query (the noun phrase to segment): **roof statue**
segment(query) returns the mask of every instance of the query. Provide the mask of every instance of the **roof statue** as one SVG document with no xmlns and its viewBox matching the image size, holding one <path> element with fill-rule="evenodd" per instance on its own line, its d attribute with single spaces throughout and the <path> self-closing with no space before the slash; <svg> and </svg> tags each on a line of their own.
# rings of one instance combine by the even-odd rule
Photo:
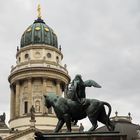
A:
<svg viewBox="0 0 140 140">
<path fill-rule="evenodd" d="M 135 137 L 140 138 L 140 129 L 137 129 L 137 136 Z"/>
<path fill-rule="evenodd" d="M 5 122 L 6 116 L 5 112 L 1 115 L 0 116 L 0 122 Z"/>
<path fill-rule="evenodd" d="M 85 90 L 86 87 L 88 87 L 92 86 L 100 88 L 101 86 L 94 81 L 93 80 L 83 81 L 81 75 L 76 75 L 74 79 L 71 84 L 70 88 L 68 88 L 67 95 L 68 95 L 67 98 L 60 97 L 55 94 L 46 94 L 48 95 L 43 97 L 45 97 L 45 106 L 48 108 L 53 107 L 55 112 L 58 119 L 58 122 L 54 131 L 55 132 L 59 132 L 65 122 L 66 124 L 68 133 L 69 132 L 71 132 L 71 121 L 76 122 L 86 117 L 89 119 L 92 125 L 92 127 L 88 130 L 91 132 L 95 130 L 98 126 L 97 121 L 98 121 L 106 125 L 108 129 L 108 130 L 113 131 L 114 129 L 114 125 L 110 120 L 109 118 L 111 113 L 111 107 L 109 103 L 102 101 L 101 101 L 94 99 L 86 99 Z M 106 113 L 105 108 L 106 105 L 108 108 L 108 113 Z"/>
<path fill-rule="evenodd" d="M 84 130 L 84 125 L 83 127 L 82 123 L 80 123 L 79 130 L 79 132 L 83 132 Z"/>
<path fill-rule="evenodd" d="M 31 121 L 35 121 L 35 109 L 33 105 L 32 105 L 30 109 Z"/>
</svg>

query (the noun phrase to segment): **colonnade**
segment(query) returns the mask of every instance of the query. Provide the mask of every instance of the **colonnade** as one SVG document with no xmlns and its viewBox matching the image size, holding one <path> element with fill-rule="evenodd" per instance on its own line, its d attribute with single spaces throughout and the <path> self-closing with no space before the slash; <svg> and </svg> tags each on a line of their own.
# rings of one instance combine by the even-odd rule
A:
<svg viewBox="0 0 140 140">
<path fill-rule="evenodd" d="M 22 106 L 21 108 L 22 103 L 21 96 L 23 95 L 20 95 L 24 92 L 22 90 L 22 86 L 21 84 L 23 80 L 18 80 L 16 82 L 10 85 L 11 93 L 10 109 L 10 120 L 16 118 L 17 118 L 23 115 L 22 113 L 21 115 L 22 110 L 21 112 Z M 33 99 L 33 95 L 34 97 L 33 93 L 32 88 L 33 90 L 33 80 L 37 78 L 32 79 L 34 78 L 29 78 L 27 79 L 23 79 L 26 80 L 27 80 L 28 90 L 27 89 L 28 93 L 28 99 L 29 107 L 30 109 L 33 104 L 34 106 Z M 43 99 L 43 94 L 47 92 L 47 78 L 41 78 L 42 87 L 41 91 L 41 95 Z M 56 84 L 56 94 L 60 96 L 62 95 L 61 82 L 60 80 L 56 80 L 55 78 Z M 42 113 L 44 113 L 45 107 L 45 105 L 44 107 L 42 103 L 43 108 L 42 111 Z M 49 80 L 51 80 L 50 78 Z"/>
</svg>

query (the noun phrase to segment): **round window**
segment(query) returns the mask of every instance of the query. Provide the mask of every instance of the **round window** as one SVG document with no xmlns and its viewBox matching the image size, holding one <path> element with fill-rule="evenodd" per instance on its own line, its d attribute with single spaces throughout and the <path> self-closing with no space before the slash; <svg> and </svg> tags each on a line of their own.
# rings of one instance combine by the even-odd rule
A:
<svg viewBox="0 0 140 140">
<path fill-rule="evenodd" d="M 25 59 L 28 59 L 29 58 L 29 54 L 25 54 Z"/>
<path fill-rule="evenodd" d="M 51 58 L 51 53 L 47 53 L 47 57 L 50 58 Z"/>
</svg>

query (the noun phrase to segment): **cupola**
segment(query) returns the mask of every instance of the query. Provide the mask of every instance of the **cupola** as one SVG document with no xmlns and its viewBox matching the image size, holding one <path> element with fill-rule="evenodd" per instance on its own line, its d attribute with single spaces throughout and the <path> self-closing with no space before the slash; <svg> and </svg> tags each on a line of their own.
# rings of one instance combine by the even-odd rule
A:
<svg viewBox="0 0 140 140">
<path fill-rule="evenodd" d="M 41 11 L 40 13 L 41 9 L 39 4 L 38 7 L 38 17 L 34 22 L 34 23 L 27 28 L 24 32 L 21 38 L 20 46 L 21 48 L 25 47 L 29 45 L 40 44 L 49 45 L 53 47 L 58 48 L 57 36 L 53 30 L 53 29 L 48 26 L 43 20 L 41 17 Z"/>
</svg>

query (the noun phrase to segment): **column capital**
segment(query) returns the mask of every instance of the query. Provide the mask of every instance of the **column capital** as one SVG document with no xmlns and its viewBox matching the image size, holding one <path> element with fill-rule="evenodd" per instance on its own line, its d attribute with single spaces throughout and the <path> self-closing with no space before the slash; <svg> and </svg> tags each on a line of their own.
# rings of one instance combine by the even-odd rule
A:
<svg viewBox="0 0 140 140">
<path fill-rule="evenodd" d="M 20 113 L 20 83 L 18 79 L 16 82 L 16 96 L 15 103 L 16 101 L 15 110 L 16 112 L 15 113 L 16 117 L 18 117 Z"/>
<path fill-rule="evenodd" d="M 61 82 L 61 80 L 57 79 L 55 80 L 57 84 L 60 84 Z"/>
<path fill-rule="evenodd" d="M 28 81 L 32 81 L 32 77 L 28 77 L 27 79 Z"/>
<path fill-rule="evenodd" d="M 44 83 L 45 82 L 47 81 L 47 77 L 43 77 L 42 79 Z"/>
<path fill-rule="evenodd" d="M 18 79 L 15 83 L 16 83 L 16 86 L 18 84 L 19 86 L 20 82 Z"/>
</svg>

